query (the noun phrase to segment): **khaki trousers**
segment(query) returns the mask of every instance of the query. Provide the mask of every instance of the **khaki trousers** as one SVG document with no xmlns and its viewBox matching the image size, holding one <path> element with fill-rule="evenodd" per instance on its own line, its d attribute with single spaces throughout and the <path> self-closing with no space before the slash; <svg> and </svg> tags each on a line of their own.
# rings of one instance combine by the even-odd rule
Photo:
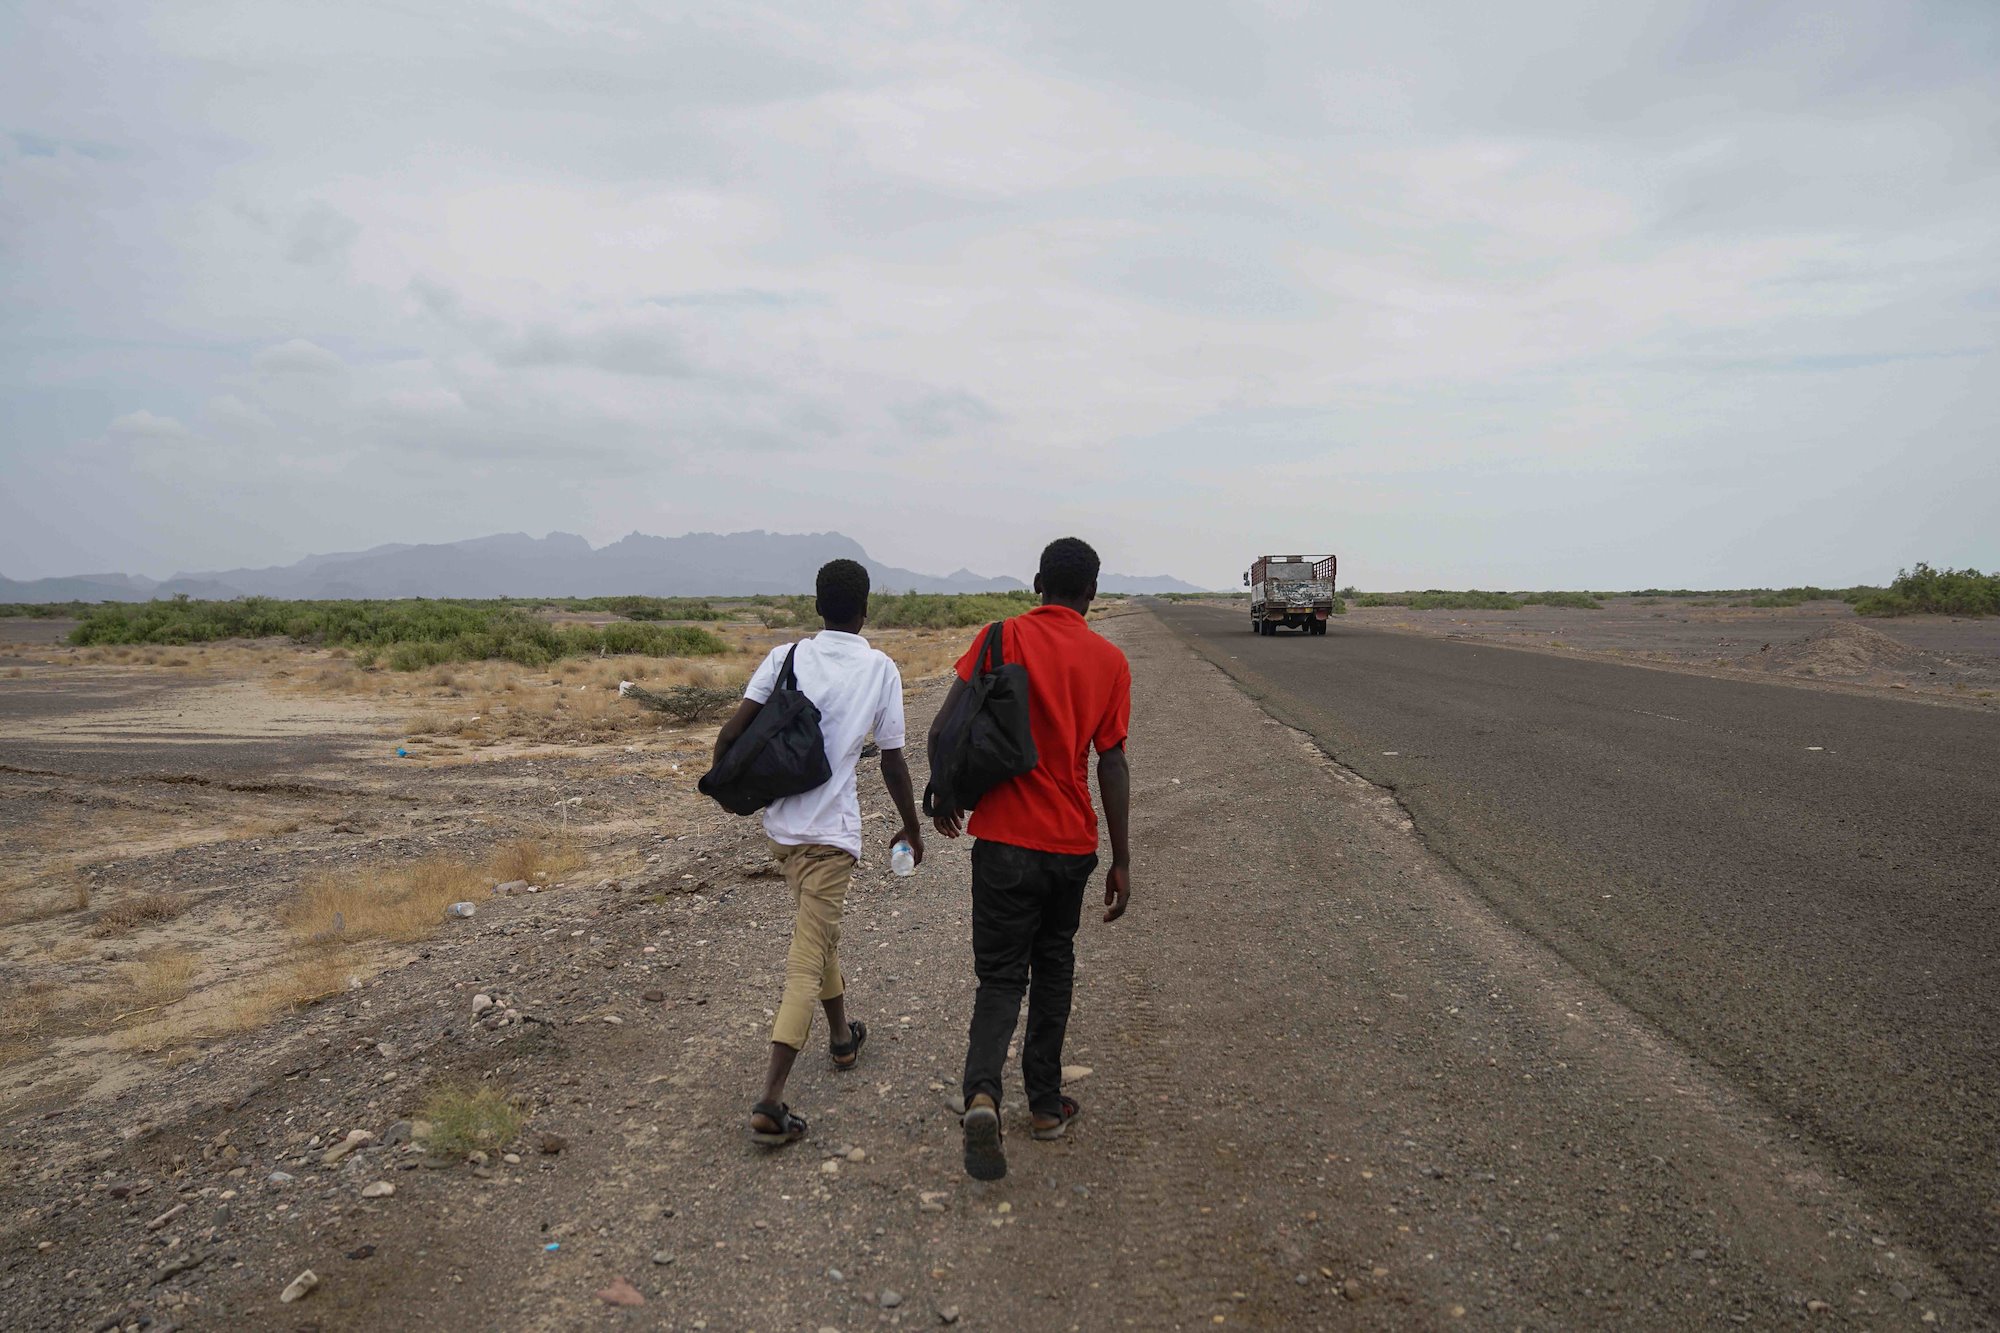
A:
<svg viewBox="0 0 2000 1333">
<path fill-rule="evenodd" d="M 837 952 L 844 901 L 856 860 L 846 850 L 826 845 L 789 845 L 772 842 L 771 851 L 795 897 L 796 911 L 794 930 L 787 959 L 785 986 L 770 1040 L 800 1050 L 810 1034 L 814 1004 L 842 996 L 845 984 L 838 965 Z"/>
</svg>

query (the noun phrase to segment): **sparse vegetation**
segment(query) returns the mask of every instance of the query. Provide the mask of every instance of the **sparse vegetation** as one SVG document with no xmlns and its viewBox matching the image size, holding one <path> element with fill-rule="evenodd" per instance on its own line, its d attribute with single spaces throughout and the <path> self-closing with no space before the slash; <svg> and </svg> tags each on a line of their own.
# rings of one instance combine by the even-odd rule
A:
<svg viewBox="0 0 2000 1333">
<path fill-rule="evenodd" d="M 426 1143 L 430 1151 L 441 1156 L 464 1156 L 474 1151 L 495 1151 L 517 1137 L 526 1118 L 517 1102 L 489 1084 L 452 1083 L 433 1090 L 422 1105 L 421 1116 L 431 1127 Z"/>
<path fill-rule="evenodd" d="M 1391 593 L 1362 593 L 1355 600 L 1357 605 L 1364 607 L 1400 606 L 1416 610 L 1480 610 L 1511 611 L 1520 609 L 1523 602 L 1507 594 L 1473 589 L 1461 591 L 1439 590 Z"/>
<path fill-rule="evenodd" d="M 67 602 L 27 604 L 0 603 L 0 618 L 56 619 L 61 618 L 80 618 L 93 608 L 95 603 Z"/>
<path fill-rule="evenodd" d="M 181 600 L 102 604 L 92 609 L 69 637 L 75 645 L 189 644 L 282 635 L 302 644 L 351 646 L 363 667 L 384 659 L 393 670 L 410 671 L 445 663 L 499 658 L 537 667 L 569 656 L 621 654 L 674 658 L 728 653 L 729 643 L 703 628 L 618 622 L 602 626 L 554 624 L 505 601 L 284 601 L 262 597 L 226 602 Z"/>
<path fill-rule="evenodd" d="M 1927 613 L 1972 616 L 2000 615 L 2000 572 L 1986 575 L 1975 569 L 1938 570 L 1920 561 L 1913 570 L 1903 570 L 1887 590 L 1874 590 L 1856 601 L 1855 609 L 1859 615 L 1885 617 Z"/>
<path fill-rule="evenodd" d="M 90 933 L 99 939 L 125 933 L 141 925 L 169 921 L 180 915 L 184 905 L 180 899 L 170 894 L 149 892 L 119 902 L 104 910 L 92 925 Z M 82 892 L 86 903 L 88 889 L 85 885 Z"/>
<path fill-rule="evenodd" d="M 1594 610 L 1602 609 L 1602 604 L 1592 593 L 1572 591 L 1549 591 L 1529 594 L 1522 599 L 1524 605 L 1545 605 L 1560 608 Z"/>
<path fill-rule="evenodd" d="M 891 594 L 878 592 L 870 597 L 869 623 L 880 628 L 919 628 L 932 629 L 969 628 L 1020 614 L 1039 604 L 1039 599 L 1028 591 L 1002 593 L 949 595 L 916 593 Z"/>
</svg>

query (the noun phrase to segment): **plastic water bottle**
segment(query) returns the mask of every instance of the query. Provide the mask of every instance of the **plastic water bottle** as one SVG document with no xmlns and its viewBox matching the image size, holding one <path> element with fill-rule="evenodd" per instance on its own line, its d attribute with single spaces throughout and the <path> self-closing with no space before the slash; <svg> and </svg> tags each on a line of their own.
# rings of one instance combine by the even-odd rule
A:
<svg viewBox="0 0 2000 1333">
<path fill-rule="evenodd" d="M 892 846 L 890 863 L 893 874 L 901 879 L 914 876 L 916 865 L 913 848 L 907 840 L 899 840 Z"/>
</svg>

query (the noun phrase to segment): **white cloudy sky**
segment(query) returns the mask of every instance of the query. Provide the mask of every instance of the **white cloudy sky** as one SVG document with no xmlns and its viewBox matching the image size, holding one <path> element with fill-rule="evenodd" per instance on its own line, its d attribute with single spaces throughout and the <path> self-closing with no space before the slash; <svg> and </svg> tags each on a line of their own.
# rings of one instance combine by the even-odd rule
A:
<svg viewBox="0 0 2000 1333">
<path fill-rule="evenodd" d="M 1020 573 L 1049 535 L 1086 535 L 1114 568 L 1226 585 L 1258 549 L 1334 548 L 1363 586 L 1580 586 L 1878 580 L 1912 560 L 2000 565 L 2000 6 L 1989 0 L 1526 0 L 1522 3 L 745 3 L 0 0 L 0 571 L 15 578 L 113 568 L 160 575 L 368 545 L 562 528 L 603 542 L 631 530 L 840 529 L 897 565 Z"/>
</svg>

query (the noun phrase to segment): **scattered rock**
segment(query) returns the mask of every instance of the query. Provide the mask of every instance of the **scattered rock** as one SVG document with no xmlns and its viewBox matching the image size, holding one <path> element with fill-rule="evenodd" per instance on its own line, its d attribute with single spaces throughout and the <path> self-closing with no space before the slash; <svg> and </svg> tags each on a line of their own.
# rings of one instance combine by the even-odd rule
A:
<svg viewBox="0 0 2000 1333">
<path fill-rule="evenodd" d="M 1363 1286 L 1357 1278 L 1348 1277 L 1341 1285 L 1341 1291 L 1344 1298 L 1351 1302 L 1358 1302 L 1363 1298 L 1364 1292 Z"/>
<path fill-rule="evenodd" d="M 362 1198 L 367 1199 L 385 1198 L 395 1195 L 395 1184 L 385 1181 L 377 1181 L 364 1186 L 360 1192 Z"/>
<path fill-rule="evenodd" d="M 840 1169 L 840 1159 L 829 1159 L 821 1163 L 820 1171 L 824 1174 L 833 1175 L 838 1173 Z"/>
<path fill-rule="evenodd" d="M 1900 1282 L 1892 1282 L 1889 1286 L 1890 1293 L 1897 1301 L 1906 1303 L 1912 1300 L 1914 1296 L 1912 1289 Z"/>
<path fill-rule="evenodd" d="M 472 1010 L 475 1015 L 483 1013 L 495 1005 L 495 1001 L 489 994 L 479 993 L 473 997 L 471 1004 Z"/>
<path fill-rule="evenodd" d="M 313 1270 L 307 1269 L 302 1272 L 285 1287 L 280 1296 L 281 1303 L 289 1304 L 304 1298 L 317 1287 L 319 1280 Z"/>
<path fill-rule="evenodd" d="M 1815 1314 L 1830 1313 L 1833 1308 L 1828 1302 L 1818 1299 L 1810 1299 L 1805 1302 L 1805 1308 L 1809 1314 Z"/>
<path fill-rule="evenodd" d="M 676 1256 L 667 1250 L 656 1250 L 651 1257 L 651 1261 L 656 1265 L 665 1266 L 673 1264 L 676 1260 Z"/>
<path fill-rule="evenodd" d="M 364 1244 L 346 1253 L 346 1258 L 353 1261 L 361 1261 L 371 1258 L 376 1252 L 376 1246 L 372 1244 Z"/>
<path fill-rule="evenodd" d="M 384 1132 L 380 1142 L 386 1147 L 397 1147 L 412 1142 L 417 1136 L 414 1122 L 407 1120 L 398 1120 L 390 1125 Z"/>
<path fill-rule="evenodd" d="M 615 1277 L 607 1286 L 596 1293 L 598 1299 L 609 1305 L 623 1307 L 636 1307 L 645 1305 L 645 1298 L 632 1284 L 622 1277 Z"/>
<path fill-rule="evenodd" d="M 294 1182 L 295 1177 L 288 1173 L 281 1170 L 273 1170 L 266 1179 L 266 1183 L 275 1187 L 281 1187 L 288 1186 Z"/>
<path fill-rule="evenodd" d="M 948 1325 L 956 1323 L 960 1317 L 960 1309 L 955 1305 L 944 1307 L 937 1312 L 940 1322 Z"/>
<path fill-rule="evenodd" d="M 660 1003 L 665 1001 L 665 992 L 657 987 L 643 991 L 642 1000 L 651 1003 Z"/>
<path fill-rule="evenodd" d="M 878 1304 L 885 1309 L 894 1309 L 901 1305 L 904 1299 L 902 1294 L 892 1289 L 885 1288 L 879 1293 Z"/>
<path fill-rule="evenodd" d="M 551 1132 L 545 1132 L 540 1137 L 538 1146 L 540 1152 L 546 1155 L 553 1155 L 560 1154 L 567 1146 L 567 1140 L 561 1135 Z"/>
<path fill-rule="evenodd" d="M 376 1137 L 369 1131 L 357 1129 L 349 1132 L 343 1140 L 325 1150 L 322 1154 L 321 1161 L 324 1166 L 333 1166 L 358 1149 L 373 1143 Z"/>
<path fill-rule="evenodd" d="M 187 1204 L 180 1203 L 173 1206 L 147 1223 L 145 1228 L 150 1231 L 155 1231 L 161 1229 L 180 1216 L 187 1210 Z"/>
<path fill-rule="evenodd" d="M 1074 1082 L 1087 1078 L 1094 1072 L 1092 1067 L 1084 1065 L 1064 1065 L 1061 1071 L 1061 1075 L 1064 1082 Z"/>
<path fill-rule="evenodd" d="M 845 1156 L 848 1161 L 858 1163 L 866 1160 L 867 1155 L 864 1149 L 859 1147 L 855 1147 L 848 1150 Z"/>
</svg>

